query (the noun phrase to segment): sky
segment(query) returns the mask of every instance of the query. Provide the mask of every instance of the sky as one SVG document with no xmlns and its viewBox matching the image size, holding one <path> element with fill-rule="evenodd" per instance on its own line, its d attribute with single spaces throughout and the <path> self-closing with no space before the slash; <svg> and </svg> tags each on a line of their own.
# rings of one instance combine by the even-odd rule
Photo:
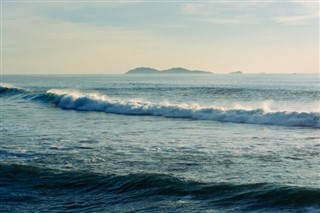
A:
<svg viewBox="0 0 320 213">
<path fill-rule="evenodd" d="M 265 1 L 217 1 L 150 1 L 73 1 L 55 0 L 57 1 L 37 0 L 29 1 L 1 0 L 1 74 L 120 74 L 137 67 L 152 67 L 158 69 L 168 69 L 174 67 L 182 67 L 194 70 L 203 70 L 218 73 L 227 73 L 240 70 L 246 73 L 319 73 L 319 1 L 295 1 L 291 0 Z"/>
</svg>

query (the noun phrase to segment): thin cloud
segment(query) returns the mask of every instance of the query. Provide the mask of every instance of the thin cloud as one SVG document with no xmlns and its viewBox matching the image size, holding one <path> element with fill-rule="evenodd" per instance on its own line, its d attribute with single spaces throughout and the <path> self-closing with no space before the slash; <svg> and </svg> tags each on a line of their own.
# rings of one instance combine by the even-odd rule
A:
<svg viewBox="0 0 320 213">
<path fill-rule="evenodd" d="M 204 13 L 205 5 L 203 4 L 188 3 L 188 4 L 183 5 L 182 9 L 185 14 L 195 15 L 198 14 L 202 14 Z"/>
<path fill-rule="evenodd" d="M 274 19 L 277 23 L 287 25 L 302 25 L 306 23 L 311 20 L 318 19 L 319 19 L 319 13 L 315 14 L 306 15 L 292 16 L 285 16 L 277 17 Z"/>
<path fill-rule="evenodd" d="M 204 19 L 199 19 L 201 20 L 208 23 L 217 24 L 231 25 L 246 24 L 252 24 L 256 22 L 252 21 L 246 20 L 239 18 L 208 18 Z"/>
<path fill-rule="evenodd" d="M 182 5 L 182 11 L 184 14 L 191 15 L 197 15 L 206 16 L 214 14 L 229 12 L 241 11 L 253 8 L 253 7 L 264 6 L 269 4 L 273 2 L 272 1 L 268 1 L 264 2 L 258 1 L 237 2 L 228 2 L 230 1 L 225 2 L 211 1 L 213 2 L 197 3 L 186 3 Z"/>
<path fill-rule="evenodd" d="M 259 1 L 252 1 L 248 2 L 217 2 L 195 3 L 189 3 L 183 4 L 182 8 L 183 14 L 198 18 L 197 20 L 215 24 L 224 24 L 228 25 L 237 24 L 255 24 L 265 22 L 275 23 L 285 25 L 302 25 L 315 19 L 319 19 L 319 4 L 317 4 L 313 1 L 306 2 L 294 1 L 281 2 L 273 1 L 267 1 L 263 2 Z"/>
<path fill-rule="evenodd" d="M 183 4 L 182 8 L 183 14 L 191 16 L 197 19 L 196 20 L 212 24 L 226 25 L 249 24 L 255 24 L 260 18 L 255 16 L 257 15 L 252 12 L 252 7 L 257 7 L 257 6 L 261 7 L 266 3 L 259 3 L 255 1 L 251 2 L 243 2 L 239 3 L 223 2 L 195 3 L 191 3 Z M 249 10 L 248 13 L 244 11 Z"/>
</svg>

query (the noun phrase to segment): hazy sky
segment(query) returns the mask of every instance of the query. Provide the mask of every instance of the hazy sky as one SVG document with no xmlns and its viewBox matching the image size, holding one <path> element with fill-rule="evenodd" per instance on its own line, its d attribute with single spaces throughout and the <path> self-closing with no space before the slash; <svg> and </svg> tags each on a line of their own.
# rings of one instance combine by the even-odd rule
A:
<svg viewBox="0 0 320 213">
<path fill-rule="evenodd" d="M 212 1 L 70 1 L 9 1 L 2 0 L 2 74 L 48 74 L 77 73 L 81 74 L 114 73 L 123 73 L 132 68 L 143 66 L 165 69 L 173 67 L 183 67 L 191 69 L 206 70 L 218 73 L 225 73 L 238 70 L 248 73 L 266 72 L 271 73 L 310 73 L 319 71 L 319 1 L 313 1 Z"/>
</svg>

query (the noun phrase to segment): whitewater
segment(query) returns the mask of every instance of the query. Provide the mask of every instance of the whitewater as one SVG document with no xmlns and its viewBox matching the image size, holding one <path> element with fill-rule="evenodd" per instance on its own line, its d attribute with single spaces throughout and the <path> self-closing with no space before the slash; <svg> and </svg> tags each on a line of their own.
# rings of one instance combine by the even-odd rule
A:
<svg viewBox="0 0 320 213">
<path fill-rule="evenodd" d="M 37 100 L 55 104 L 57 106 L 63 109 L 70 109 L 84 111 L 94 111 L 119 114 L 132 115 L 147 115 L 162 116 L 172 118 L 184 118 L 204 120 L 209 120 L 227 122 L 258 124 L 280 125 L 287 126 L 299 126 L 320 127 L 320 113 L 312 112 L 303 112 L 271 111 L 265 103 L 263 108 L 249 109 L 239 106 L 229 109 L 225 107 L 201 106 L 198 104 L 189 104 L 185 103 L 175 104 L 169 103 L 168 101 L 157 103 L 150 102 L 137 99 L 122 100 L 120 99 L 113 99 L 105 95 L 102 95 L 98 93 L 83 93 L 79 91 L 73 90 L 50 89 L 46 93 L 26 95 L 22 98 L 28 97 L 33 100 Z M 25 90 L 12 86 L 2 85 L 4 86 L 0 86 L 0 92 L 5 93 L 18 94 L 20 93 L 25 94 L 29 93 Z"/>
<path fill-rule="evenodd" d="M 0 211 L 21 212 L 37 211 L 88 212 L 256 212 L 319 212 L 320 183 L 319 179 L 320 161 L 320 137 L 319 76 L 315 74 L 281 75 L 214 75 L 161 75 L 157 76 L 139 75 L 99 75 L 95 76 L 69 75 L 31 75 L 27 76 L 2 75 L 0 85 L 1 120 L 0 125 L 1 140 L 0 147 Z"/>
</svg>

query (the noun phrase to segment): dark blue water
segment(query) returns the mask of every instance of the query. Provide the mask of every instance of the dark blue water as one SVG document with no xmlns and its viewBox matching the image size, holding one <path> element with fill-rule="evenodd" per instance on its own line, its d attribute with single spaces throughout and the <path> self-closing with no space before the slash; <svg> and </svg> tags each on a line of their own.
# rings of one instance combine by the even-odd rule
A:
<svg viewBox="0 0 320 213">
<path fill-rule="evenodd" d="M 17 76 L 3 75 L 0 89 L 1 113 L 0 131 L 1 135 L 0 152 L 0 212 L 320 212 L 320 191 L 319 80 L 317 75 L 251 75 L 173 76 L 128 76 L 122 75 L 90 76 Z"/>
</svg>

